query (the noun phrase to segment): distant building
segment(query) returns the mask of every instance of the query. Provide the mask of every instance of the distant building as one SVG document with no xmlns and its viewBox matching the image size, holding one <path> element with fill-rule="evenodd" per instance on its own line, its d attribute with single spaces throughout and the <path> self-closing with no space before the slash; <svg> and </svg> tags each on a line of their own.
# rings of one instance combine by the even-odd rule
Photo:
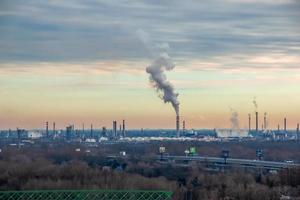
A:
<svg viewBox="0 0 300 200">
<path fill-rule="evenodd" d="M 38 139 L 42 137 L 43 137 L 43 136 L 42 132 L 38 131 L 28 131 L 27 133 L 27 137 L 30 139 Z"/>
</svg>

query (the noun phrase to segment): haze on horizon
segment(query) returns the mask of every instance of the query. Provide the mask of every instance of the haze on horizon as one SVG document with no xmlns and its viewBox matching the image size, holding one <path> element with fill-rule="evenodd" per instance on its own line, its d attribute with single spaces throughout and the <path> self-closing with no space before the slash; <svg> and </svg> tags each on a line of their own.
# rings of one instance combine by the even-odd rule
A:
<svg viewBox="0 0 300 200">
<path fill-rule="evenodd" d="M 265 111 L 269 114 L 270 127 L 275 128 L 278 123 L 282 124 L 284 116 L 288 118 L 288 128 L 293 129 L 299 121 L 300 98 L 300 3 L 296 0 L 252 0 L 160 1 L 119 1 L 115 0 L 105 1 L 96 0 L 84 1 L 57 0 L 49 1 L 19 0 L 13 1 L 5 0 L 0 3 L 0 128 L 42 128 L 45 121 L 55 121 L 59 129 L 72 122 L 80 126 L 83 122 L 87 124 L 93 123 L 95 127 L 105 126 L 110 127 L 113 120 L 126 119 L 129 128 L 174 128 L 175 113 L 171 106 L 163 103 L 149 83 L 149 76 L 144 69 L 152 63 L 153 55 L 136 34 L 138 30 L 143 30 L 155 44 L 169 44 L 168 53 L 177 67 L 166 73 L 168 79 L 174 86 L 179 95 L 181 118 L 186 120 L 188 128 L 213 128 L 230 127 L 230 107 L 237 111 L 241 128 L 247 127 L 248 112 L 254 117 L 253 97 L 256 96 L 261 120 Z"/>
</svg>

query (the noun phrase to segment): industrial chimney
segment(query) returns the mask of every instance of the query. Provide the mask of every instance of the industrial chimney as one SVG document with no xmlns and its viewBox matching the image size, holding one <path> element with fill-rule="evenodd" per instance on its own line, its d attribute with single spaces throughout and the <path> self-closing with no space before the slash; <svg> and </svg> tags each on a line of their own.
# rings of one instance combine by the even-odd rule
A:
<svg viewBox="0 0 300 200">
<path fill-rule="evenodd" d="M 122 127 L 122 136 L 125 137 L 125 120 L 123 120 Z"/>
<path fill-rule="evenodd" d="M 286 133 L 286 127 L 287 123 L 286 118 L 284 118 L 284 130 Z"/>
<path fill-rule="evenodd" d="M 268 129 L 267 128 L 267 113 L 265 111 L 264 116 L 264 130 Z"/>
<path fill-rule="evenodd" d="M 249 132 L 251 131 L 251 114 L 248 114 L 248 120 Z"/>
<path fill-rule="evenodd" d="M 296 134 L 297 140 L 299 140 L 300 139 L 299 130 L 299 122 L 297 125 Z"/>
<path fill-rule="evenodd" d="M 183 133 L 185 133 L 185 121 L 183 121 Z"/>
<path fill-rule="evenodd" d="M 113 121 L 113 137 L 116 137 L 117 135 L 117 121 Z"/>
<path fill-rule="evenodd" d="M 93 124 L 91 124 L 90 134 L 90 138 L 93 138 Z"/>
<path fill-rule="evenodd" d="M 180 123 L 179 115 L 177 115 L 176 118 L 176 131 L 177 137 L 181 136 L 179 135 Z"/>
<path fill-rule="evenodd" d="M 56 137 L 56 125 L 54 121 L 53 124 L 53 137 Z"/>
<path fill-rule="evenodd" d="M 258 132 L 258 112 L 255 112 L 256 116 L 256 132 Z"/>
<path fill-rule="evenodd" d="M 46 122 L 46 136 L 48 139 L 49 133 L 48 122 Z"/>
</svg>

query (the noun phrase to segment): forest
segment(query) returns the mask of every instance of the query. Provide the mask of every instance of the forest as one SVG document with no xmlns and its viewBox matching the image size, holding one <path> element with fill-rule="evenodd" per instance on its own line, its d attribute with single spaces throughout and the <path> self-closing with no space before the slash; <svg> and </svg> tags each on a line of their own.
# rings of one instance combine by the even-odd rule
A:
<svg viewBox="0 0 300 200">
<path fill-rule="evenodd" d="M 265 159 L 276 160 L 292 159 L 299 154 L 299 144 L 295 143 L 286 144 L 274 143 L 254 143 L 240 144 L 235 142 L 223 144 L 219 143 L 179 143 L 166 142 L 165 143 L 127 144 L 114 144 L 95 147 L 87 147 L 80 144 L 37 144 L 20 148 L 3 146 L 0 155 L 0 190 L 23 190 L 46 189 L 131 189 L 164 190 L 172 191 L 174 200 L 207 199 L 245 199 L 249 200 L 293 198 L 300 198 L 300 169 L 283 170 L 276 173 L 267 173 L 256 171 L 247 171 L 236 169 L 221 171 L 207 171 L 201 165 L 177 166 L 170 164 L 162 165 L 151 158 L 158 153 L 158 147 L 164 145 L 171 154 L 182 154 L 182 150 L 190 146 L 196 146 L 199 154 L 217 156 L 222 148 L 229 149 L 233 157 L 255 158 L 255 148 L 265 148 Z M 127 156 L 119 156 L 119 151 L 127 151 Z M 245 150 L 239 150 L 242 146 Z"/>
</svg>

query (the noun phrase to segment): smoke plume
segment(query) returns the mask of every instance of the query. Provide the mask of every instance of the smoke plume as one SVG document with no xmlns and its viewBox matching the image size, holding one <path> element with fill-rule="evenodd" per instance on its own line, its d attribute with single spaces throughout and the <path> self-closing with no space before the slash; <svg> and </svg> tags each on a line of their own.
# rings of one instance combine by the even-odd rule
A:
<svg viewBox="0 0 300 200">
<path fill-rule="evenodd" d="M 146 33 L 142 30 L 137 30 L 137 34 L 140 39 L 146 47 L 149 52 L 153 58 L 151 65 L 146 68 L 146 72 L 150 74 L 149 78 L 151 83 L 158 93 L 160 98 L 166 103 L 171 103 L 175 111 L 177 116 L 179 116 L 179 102 L 177 98 L 179 94 L 175 92 L 172 84 L 168 81 L 166 76 L 165 71 L 173 70 L 175 66 L 167 52 L 170 46 L 166 43 L 158 44 L 154 44 Z"/>
<path fill-rule="evenodd" d="M 230 117 L 232 131 L 233 130 L 239 130 L 239 122 L 238 115 L 237 111 L 231 108 L 230 107 L 231 115 L 231 119 Z"/>
<path fill-rule="evenodd" d="M 175 93 L 173 85 L 168 81 L 166 76 L 164 72 L 167 70 L 168 71 L 172 70 L 175 66 L 172 62 L 169 56 L 166 52 L 164 52 L 157 58 L 153 61 L 151 65 L 146 68 L 146 72 L 150 74 L 150 80 L 151 82 L 158 92 L 163 92 L 160 96 L 161 99 L 166 103 L 170 102 L 172 105 L 176 113 L 176 115 L 179 115 L 179 102 L 177 98 L 179 93 Z"/>
</svg>

